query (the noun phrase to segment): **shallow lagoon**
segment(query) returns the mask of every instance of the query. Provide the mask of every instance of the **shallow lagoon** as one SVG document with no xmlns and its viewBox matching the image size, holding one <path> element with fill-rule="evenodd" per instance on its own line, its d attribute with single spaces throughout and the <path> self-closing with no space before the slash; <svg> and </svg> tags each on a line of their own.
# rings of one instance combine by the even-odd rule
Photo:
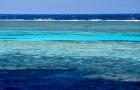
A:
<svg viewBox="0 0 140 90">
<path fill-rule="evenodd" d="M 140 38 L 140 22 L 111 22 L 107 21 L 91 22 L 92 21 L 84 22 L 63 22 L 65 21 L 58 22 L 54 22 L 20 21 L 1 21 L 0 24 L 0 70 L 0 85 L 2 89 L 8 88 L 13 89 L 19 89 L 24 90 L 29 89 L 35 89 L 35 87 L 40 90 L 45 88 L 51 90 L 64 89 L 68 89 L 79 90 L 84 89 L 92 90 L 93 88 L 96 90 L 103 90 L 114 89 L 112 90 L 123 89 L 132 90 L 134 89 L 139 90 L 140 74 Z M 28 78 L 29 75 L 32 78 Z M 19 83 L 17 86 L 17 81 Z"/>
</svg>

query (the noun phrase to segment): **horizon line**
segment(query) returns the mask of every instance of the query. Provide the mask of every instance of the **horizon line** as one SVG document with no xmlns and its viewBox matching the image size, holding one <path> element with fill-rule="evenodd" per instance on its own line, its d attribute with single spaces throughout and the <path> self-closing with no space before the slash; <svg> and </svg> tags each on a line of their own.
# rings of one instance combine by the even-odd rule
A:
<svg viewBox="0 0 140 90">
<path fill-rule="evenodd" d="M 7 14 L 13 15 L 11 14 L 15 15 L 13 14 L 18 15 L 36 15 L 34 14 L 39 15 L 92 15 L 105 14 L 103 15 L 107 14 L 105 15 L 114 14 L 140 14 L 140 13 L 92 13 L 94 14 L 86 13 L 88 14 L 84 13 L 78 13 L 80 14 L 76 13 L 70 13 L 72 14 L 68 13 L 63 13 L 65 14 L 61 13 L 53 13 L 55 14 L 51 13 L 37 13 L 39 14 L 35 13 L 0 13 L 0 15 L 4 14 L 2 15 L 9 15 Z"/>
</svg>

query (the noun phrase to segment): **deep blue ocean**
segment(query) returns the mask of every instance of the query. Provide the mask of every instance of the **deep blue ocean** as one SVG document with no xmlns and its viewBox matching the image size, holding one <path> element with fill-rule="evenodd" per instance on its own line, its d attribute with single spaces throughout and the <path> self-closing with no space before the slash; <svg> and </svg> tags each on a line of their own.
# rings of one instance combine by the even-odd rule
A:
<svg viewBox="0 0 140 90">
<path fill-rule="evenodd" d="M 42 19 L 46 19 L 61 20 L 90 20 L 94 19 L 105 20 L 140 20 L 140 14 L 0 14 L 0 18 L 1 20 L 6 19 L 20 19 L 29 20 Z"/>
<path fill-rule="evenodd" d="M 92 15 L 82 14 L 77 15 L 73 14 L 66 15 L 60 14 L 55 15 L 51 14 L 47 15 L 43 14 L 35 15 L 23 14 L 0 14 L 0 90 L 140 90 L 140 14 L 96 14 Z"/>
</svg>

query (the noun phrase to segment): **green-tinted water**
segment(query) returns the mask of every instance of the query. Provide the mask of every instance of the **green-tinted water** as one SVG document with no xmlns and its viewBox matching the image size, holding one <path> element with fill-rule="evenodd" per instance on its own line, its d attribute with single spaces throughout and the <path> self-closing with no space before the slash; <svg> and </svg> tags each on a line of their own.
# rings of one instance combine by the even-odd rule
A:
<svg viewBox="0 0 140 90">
<path fill-rule="evenodd" d="M 1 21 L 0 24 L 0 69 L 25 69 L 29 68 L 34 69 L 38 68 L 53 69 L 73 69 L 82 73 L 85 78 L 100 78 L 121 80 L 130 81 L 140 81 L 140 42 L 140 22 L 110 22 L 106 21 L 92 22 L 88 21 L 82 22 L 56 22 L 58 21 L 49 22 L 41 21 L 43 22 L 29 21 Z"/>
</svg>

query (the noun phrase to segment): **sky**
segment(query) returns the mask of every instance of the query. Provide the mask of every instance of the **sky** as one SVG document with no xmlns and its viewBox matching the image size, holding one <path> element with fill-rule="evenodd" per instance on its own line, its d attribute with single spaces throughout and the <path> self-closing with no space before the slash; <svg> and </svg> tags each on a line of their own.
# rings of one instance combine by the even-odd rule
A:
<svg viewBox="0 0 140 90">
<path fill-rule="evenodd" d="M 111 14 L 128 13 L 140 13 L 140 0 L 0 0 L 0 14 Z"/>
</svg>

